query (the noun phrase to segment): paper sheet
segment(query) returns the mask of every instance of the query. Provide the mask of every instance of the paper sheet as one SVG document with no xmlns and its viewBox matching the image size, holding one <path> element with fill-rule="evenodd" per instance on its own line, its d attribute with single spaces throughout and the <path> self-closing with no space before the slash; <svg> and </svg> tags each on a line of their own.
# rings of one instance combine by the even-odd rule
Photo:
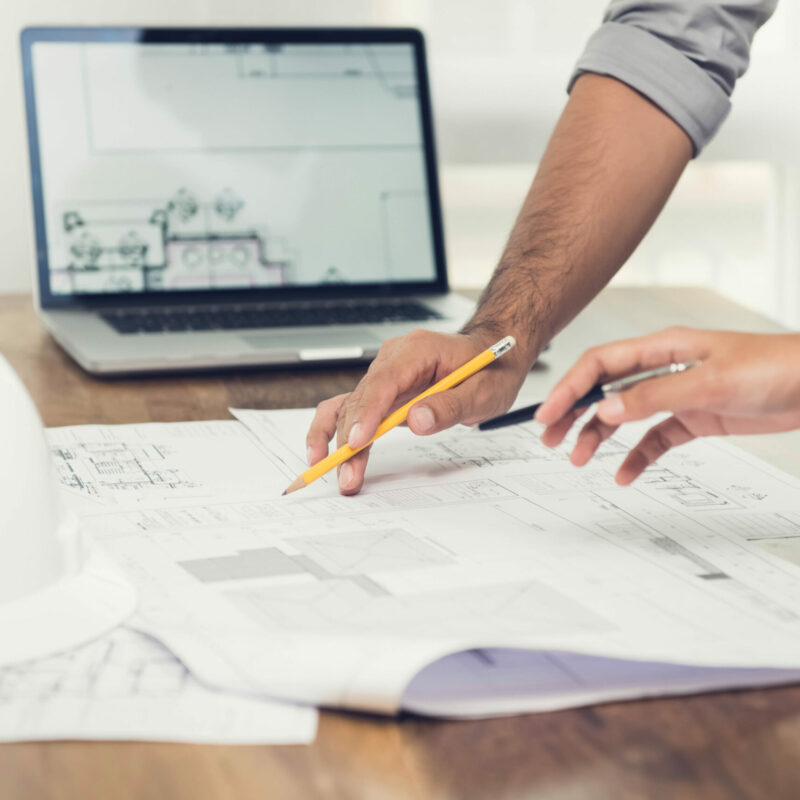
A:
<svg viewBox="0 0 800 800">
<path fill-rule="evenodd" d="M 784 684 L 800 682 L 800 670 L 687 666 L 660 662 L 642 662 L 568 653 L 504 649 L 477 649 L 447 656 L 426 667 L 415 676 L 403 695 L 402 708 L 428 716 L 455 718 L 477 718 L 525 712 L 543 712 L 620 700 Z"/>
<path fill-rule="evenodd" d="M 69 505 L 78 511 L 88 512 L 109 505 L 119 509 L 194 505 L 209 499 L 215 500 L 258 497 L 266 485 L 279 485 L 286 474 L 302 463 L 296 456 L 289 465 L 282 463 L 280 455 L 271 451 L 264 451 L 239 423 L 228 420 L 222 421 L 78 426 L 49 429 L 48 436 L 59 482 Z"/>
<path fill-rule="evenodd" d="M 222 451 L 202 423 L 184 423 L 183 437 L 195 436 L 206 461 L 185 470 L 206 470 L 202 497 L 152 492 L 141 503 L 121 503 L 114 497 L 84 512 L 84 526 L 137 583 L 144 600 L 138 622 L 163 640 L 206 681 L 313 702 L 395 712 L 412 677 L 438 658 L 466 649 L 520 648 L 619 660 L 756 670 L 781 667 L 792 674 L 748 674 L 746 683 L 791 680 L 800 664 L 800 526 L 800 482 L 720 441 L 701 441 L 671 453 L 632 487 L 616 487 L 612 475 L 636 431 L 631 429 L 608 441 L 592 464 L 580 470 L 569 465 L 565 451 L 544 449 L 533 424 L 488 433 L 459 429 L 424 439 L 396 429 L 373 449 L 368 487 L 356 498 L 339 497 L 332 476 L 283 499 L 279 493 L 304 467 L 300 457 L 311 411 L 235 412 L 261 446 L 234 437 L 250 456 L 244 467 Z M 698 678 L 662 670 L 660 678 L 581 691 L 559 690 L 561 706 L 704 685 Z M 136 426 L 139 445 L 164 441 L 164 426 Z M 476 714 L 508 713 L 515 701 L 487 699 Z M 237 483 L 259 487 L 246 500 Z M 531 708 L 530 700 L 519 697 L 517 710 Z M 170 456 L 161 467 L 168 471 L 178 461 Z M 730 671 L 733 686 L 746 678 Z M 456 715 L 458 703 L 441 712 Z"/>
<path fill-rule="evenodd" d="M 122 627 L 112 633 L 88 645 L 60 655 L 0 669 L 0 741 L 71 739 L 105 739 L 171 741 L 223 744 L 304 744 L 313 740 L 316 728 L 316 710 L 212 689 L 201 685 L 167 649 L 147 635 Z"/>
</svg>

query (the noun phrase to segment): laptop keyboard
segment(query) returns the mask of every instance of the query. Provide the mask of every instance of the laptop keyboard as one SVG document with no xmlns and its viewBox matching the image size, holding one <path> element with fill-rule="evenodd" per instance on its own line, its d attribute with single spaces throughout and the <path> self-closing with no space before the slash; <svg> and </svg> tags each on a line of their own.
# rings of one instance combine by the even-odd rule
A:
<svg viewBox="0 0 800 800">
<path fill-rule="evenodd" d="M 128 334 L 291 327 L 394 322 L 422 322 L 441 318 L 440 314 L 417 302 L 349 301 L 345 303 L 294 303 L 251 305 L 237 307 L 219 306 L 115 310 L 101 313 L 101 317 L 119 333 Z"/>
</svg>

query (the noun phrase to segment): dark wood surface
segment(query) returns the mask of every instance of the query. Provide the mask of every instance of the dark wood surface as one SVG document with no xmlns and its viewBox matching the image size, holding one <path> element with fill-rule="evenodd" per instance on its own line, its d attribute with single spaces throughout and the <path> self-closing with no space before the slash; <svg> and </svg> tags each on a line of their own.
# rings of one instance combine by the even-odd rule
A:
<svg viewBox="0 0 800 800">
<path fill-rule="evenodd" d="M 408 718 L 392 720 L 334 712 L 322 713 L 317 741 L 308 747 L 218 747 L 168 744 L 55 742 L 0 745 L 0 800 L 126 800 L 134 798 L 210 800 L 253 798 L 426 798 L 462 798 L 582 800 L 613 800 L 800 798 L 800 687 L 612 704 L 587 709 L 476 722 L 442 722 Z M 61 352 L 39 326 L 27 297 L 0 297 L 0 348 L 27 384 L 46 425 L 225 418 L 227 407 L 305 407 L 353 386 L 362 372 L 359 368 L 296 372 L 288 371 L 171 378 L 97 381 L 88 377 Z"/>
</svg>

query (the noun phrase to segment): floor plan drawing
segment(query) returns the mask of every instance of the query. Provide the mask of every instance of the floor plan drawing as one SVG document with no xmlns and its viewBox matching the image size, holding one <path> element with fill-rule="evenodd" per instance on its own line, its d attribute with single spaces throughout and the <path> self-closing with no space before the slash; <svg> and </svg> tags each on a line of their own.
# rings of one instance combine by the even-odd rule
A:
<svg viewBox="0 0 800 800">
<path fill-rule="evenodd" d="M 94 498 L 101 497 L 108 493 L 131 493 L 156 488 L 170 491 L 196 488 L 196 484 L 179 469 L 169 466 L 169 448 L 162 445 L 133 446 L 124 442 L 95 443 L 91 442 L 79 442 L 72 446 L 52 447 L 52 453 L 55 461 L 58 480 L 65 487 Z"/>
<path fill-rule="evenodd" d="M 657 467 L 648 471 L 643 478 L 643 484 L 667 496 L 676 503 L 687 508 L 721 509 L 741 506 L 722 494 L 703 486 L 688 476 L 682 476 L 668 469 Z"/>
<path fill-rule="evenodd" d="M 316 725 L 316 711 L 204 688 L 164 646 L 144 634 L 128 628 L 120 628 L 105 637 L 70 652 L 29 663 L 0 669 L 0 741 L 71 738 L 78 739 L 170 740 L 232 744 L 302 742 L 312 739 Z"/>
<path fill-rule="evenodd" d="M 119 509 L 136 509 L 146 518 L 146 508 L 189 501 L 200 503 L 212 497 L 218 500 L 239 498 L 250 499 L 258 490 L 265 478 L 279 485 L 288 482 L 289 466 L 267 453 L 243 427 L 234 421 L 209 421 L 211 422 L 143 425 L 65 427 L 48 430 L 48 439 L 57 479 L 66 492 L 65 499 L 78 508 L 109 505 Z"/>
</svg>

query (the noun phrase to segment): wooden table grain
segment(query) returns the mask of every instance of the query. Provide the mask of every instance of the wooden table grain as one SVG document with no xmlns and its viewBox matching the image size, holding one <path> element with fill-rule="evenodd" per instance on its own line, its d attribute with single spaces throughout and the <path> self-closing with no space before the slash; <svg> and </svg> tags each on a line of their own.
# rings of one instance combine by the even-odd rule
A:
<svg viewBox="0 0 800 800">
<path fill-rule="evenodd" d="M 0 745 L 0 800 L 214 800 L 252 798 L 441 799 L 652 800 L 732 800 L 800 798 L 800 686 L 611 704 L 562 712 L 482 721 L 446 722 L 407 717 L 396 720 L 347 713 L 323 712 L 316 741 L 311 746 L 231 747 L 113 742 L 24 743 Z M 23 378 L 47 426 L 78 424 L 225 418 L 227 406 L 272 408 L 309 406 L 355 385 L 363 370 L 358 367 L 308 371 L 269 371 L 163 378 L 96 380 L 87 376 L 65 356 L 40 327 L 27 296 L 0 296 L 0 350 Z M 652 329 L 668 322 L 759 330 L 776 329 L 769 322 L 708 292 L 691 290 L 615 289 L 607 290 L 560 338 L 552 350 L 562 359 L 592 340 Z"/>
</svg>

